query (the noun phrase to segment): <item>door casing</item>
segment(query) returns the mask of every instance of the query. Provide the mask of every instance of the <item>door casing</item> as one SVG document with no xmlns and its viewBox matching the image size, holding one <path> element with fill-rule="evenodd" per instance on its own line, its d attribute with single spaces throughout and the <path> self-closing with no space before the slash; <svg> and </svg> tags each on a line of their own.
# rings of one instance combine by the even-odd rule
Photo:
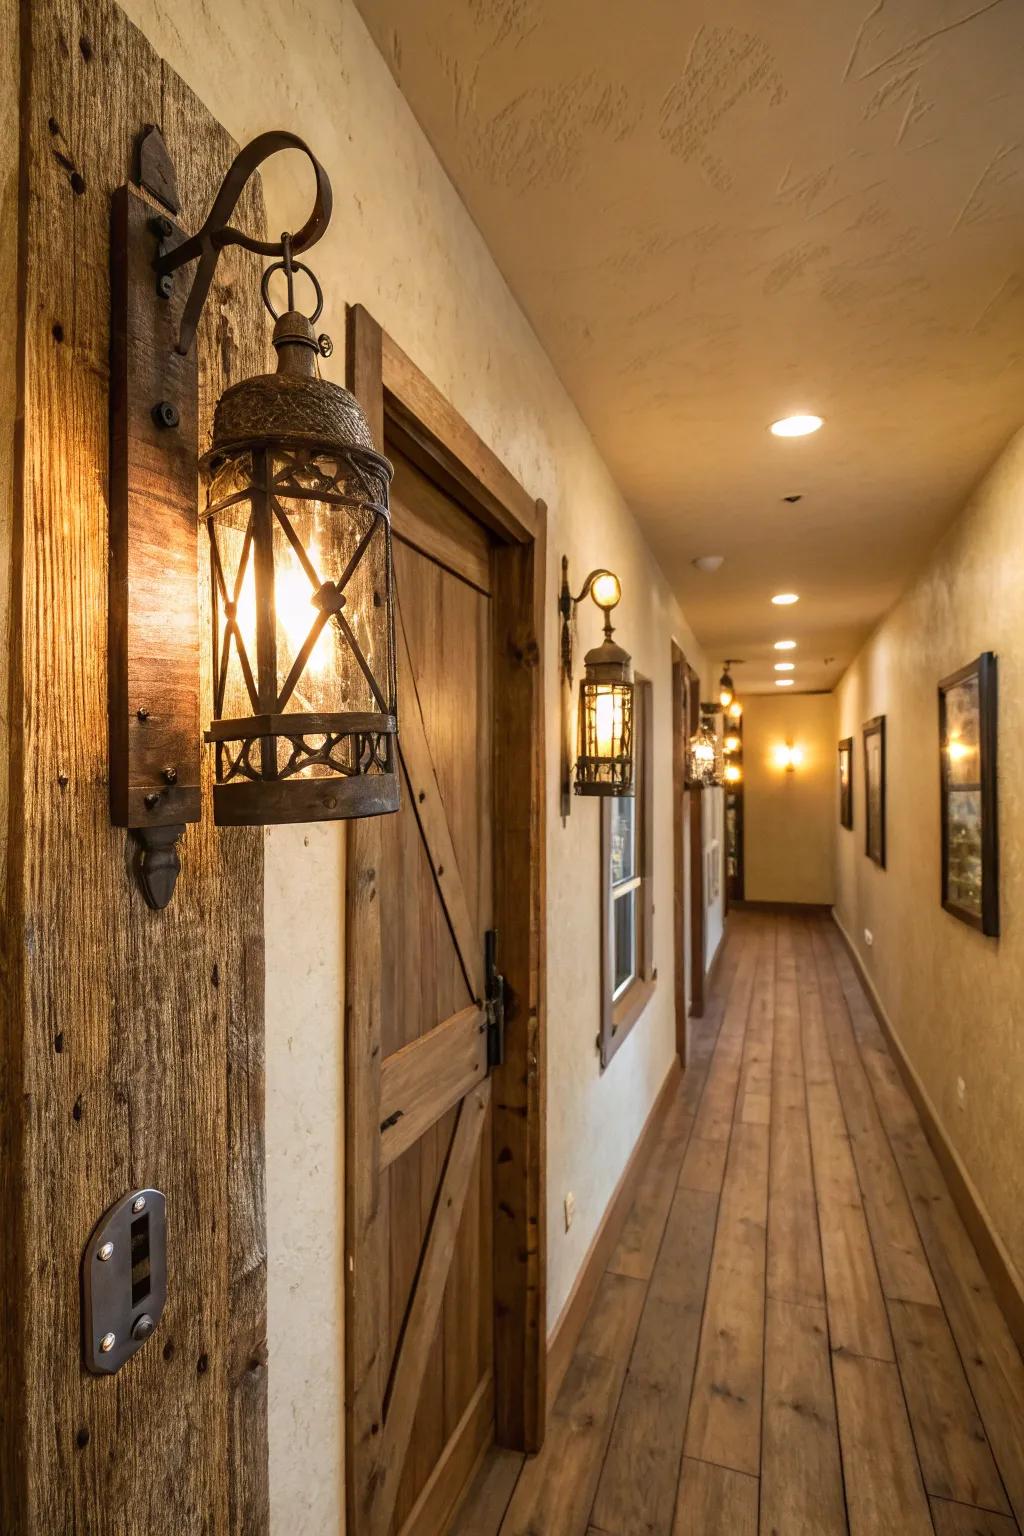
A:
<svg viewBox="0 0 1024 1536">
<path fill-rule="evenodd" d="M 543 1442 L 546 1393 L 545 1115 L 544 1050 L 545 844 L 543 690 L 546 506 L 530 497 L 491 450 L 361 305 L 347 312 L 347 382 L 365 411 L 378 446 L 389 438 L 493 534 L 494 738 L 493 805 L 494 917 L 506 990 L 505 1061 L 492 1073 L 494 1229 L 494 1358 L 496 1439 L 503 1446 L 533 1453 Z M 378 1293 L 386 1269 L 385 1228 L 380 1202 L 380 1129 L 377 1117 L 381 1063 L 381 927 L 375 888 L 382 836 L 376 818 L 348 824 L 346 879 L 345 1133 L 346 1317 L 346 1491 L 350 1530 L 356 1530 L 380 1472 L 387 1328 Z"/>
</svg>

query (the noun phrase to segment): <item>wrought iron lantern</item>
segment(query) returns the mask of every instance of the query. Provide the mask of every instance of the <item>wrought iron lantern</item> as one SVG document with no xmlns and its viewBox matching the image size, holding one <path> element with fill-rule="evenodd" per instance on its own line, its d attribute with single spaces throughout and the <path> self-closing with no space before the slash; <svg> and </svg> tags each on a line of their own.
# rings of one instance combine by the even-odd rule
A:
<svg viewBox="0 0 1024 1536">
<path fill-rule="evenodd" d="M 713 728 L 713 706 L 701 704 L 701 723 L 690 740 L 687 755 L 688 781 L 693 787 L 712 787 L 724 783 L 724 760 L 721 740 Z"/>
<path fill-rule="evenodd" d="M 308 320 L 292 307 L 293 262 L 286 238 L 284 260 L 265 272 L 263 289 L 268 308 L 267 279 L 282 268 L 288 281 L 288 311 L 274 319 L 278 372 L 249 379 L 226 392 L 217 406 L 212 449 L 202 462 L 208 487 L 204 518 L 209 535 L 214 603 L 214 719 L 206 738 L 216 750 L 215 820 L 223 824 L 264 824 L 365 816 L 397 810 L 395 653 L 388 487 L 392 467 L 375 451 L 364 414 L 348 391 L 317 377 L 315 323 L 322 304 Z"/>
<path fill-rule="evenodd" d="M 323 236 L 332 211 L 329 177 L 302 141 L 286 131 L 261 134 L 235 157 L 200 231 L 190 236 L 179 227 L 174 168 L 158 130 L 149 127 L 140 140 L 136 181 L 115 192 L 112 229 L 110 711 L 111 819 L 132 830 L 139 844 L 137 866 L 146 900 L 155 908 L 168 904 L 180 866 L 177 845 L 187 823 L 200 817 L 199 630 L 196 574 L 198 431 L 196 333 L 221 250 L 233 244 L 274 260 L 263 274 L 262 297 L 273 318 L 278 371 L 245 379 L 226 391 L 216 407 L 212 446 L 201 462 L 206 491 L 201 517 L 210 558 L 212 595 L 213 717 L 205 738 L 215 748 L 214 820 L 223 825 L 259 825 L 375 815 L 398 809 L 396 673 L 388 461 L 376 450 L 366 418 L 353 394 L 318 375 L 318 359 L 331 353 L 330 339 L 313 331 L 324 301 L 317 279 L 296 257 Z M 313 167 L 317 191 L 311 215 L 299 231 L 274 242 L 256 240 L 228 223 L 247 181 L 264 159 L 286 148 L 304 152 Z M 316 305 L 308 318 L 295 306 L 294 283 L 299 272 L 312 283 Z M 272 306 L 268 284 L 283 272 L 288 304 L 281 315 Z M 194 278 L 184 286 L 177 273 L 194 262 Z"/>
<path fill-rule="evenodd" d="M 580 680 L 574 786 L 576 795 L 610 797 L 633 795 L 633 715 L 634 687 L 631 657 L 613 638 L 611 615 L 621 598 L 621 586 L 617 575 L 601 567 L 588 575 L 579 593 L 573 597 L 568 580 L 568 560 L 563 556 L 559 609 L 562 619 L 562 676 L 570 688 L 572 683 L 572 627 L 578 605 L 588 594 L 604 614 L 604 638 L 600 645 L 589 650 L 584 657 L 584 677 Z M 568 813 L 568 755 L 567 751 L 563 781 L 563 815 Z"/>
<path fill-rule="evenodd" d="M 724 663 L 724 669 L 719 681 L 719 705 L 722 710 L 728 711 L 735 700 L 735 684 L 728 668 L 739 663 L 727 658 Z"/>
</svg>

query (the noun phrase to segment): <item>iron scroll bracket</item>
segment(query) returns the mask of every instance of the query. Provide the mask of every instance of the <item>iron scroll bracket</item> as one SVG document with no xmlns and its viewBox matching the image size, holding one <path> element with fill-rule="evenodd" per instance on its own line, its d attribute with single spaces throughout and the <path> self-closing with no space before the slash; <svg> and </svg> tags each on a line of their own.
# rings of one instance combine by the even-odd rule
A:
<svg viewBox="0 0 1024 1536">
<path fill-rule="evenodd" d="M 183 313 L 176 350 L 184 355 L 190 350 L 213 279 L 221 250 L 234 244 L 259 255 L 287 259 L 312 247 L 326 231 L 332 214 L 333 196 L 328 175 L 301 137 L 282 129 L 260 134 L 241 150 L 227 171 L 204 224 L 196 234 L 157 256 L 155 268 L 158 278 L 168 277 L 191 261 L 199 261 Z M 274 154 L 293 148 L 305 154 L 313 168 L 316 185 L 314 207 L 308 219 L 298 231 L 275 242 L 254 239 L 228 222 L 249 179 L 259 166 Z"/>
</svg>

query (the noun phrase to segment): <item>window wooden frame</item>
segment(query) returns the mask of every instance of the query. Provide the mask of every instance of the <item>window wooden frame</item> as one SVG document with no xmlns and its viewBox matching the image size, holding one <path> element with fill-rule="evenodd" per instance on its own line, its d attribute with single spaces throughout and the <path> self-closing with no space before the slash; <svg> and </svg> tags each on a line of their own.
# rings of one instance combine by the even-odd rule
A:
<svg viewBox="0 0 1024 1536">
<path fill-rule="evenodd" d="M 658 976 L 653 964 L 653 820 L 652 807 L 653 725 L 652 686 L 646 679 L 636 679 L 634 737 L 637 753 L 634 775 L 637 813 L 634 834 L 637 854 L 636 973 L 618 997 L 614 997 L 614 896 L 611 875 L 612 798 L 604 798 L 601 803 L 601 1020 L 599 1043 L 602 1070 L 607 1067 L 650 1000 Z"/>
</svg>

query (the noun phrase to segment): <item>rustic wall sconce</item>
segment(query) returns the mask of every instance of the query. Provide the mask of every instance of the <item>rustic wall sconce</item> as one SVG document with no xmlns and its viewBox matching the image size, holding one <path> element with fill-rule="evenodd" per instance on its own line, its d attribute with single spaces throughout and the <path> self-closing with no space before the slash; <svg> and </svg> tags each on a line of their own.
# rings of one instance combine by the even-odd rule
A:
<svg viewBox="0 0 1024 1536">
<path fill-rule="evenodd" d="M 376 450 L 363 412 L 350 392 L 318 376 L 317 355 L 330 355 L 330 339 L 313 333 L 324 300 L 315 276 L 294 258 L 321 238 L 331 217 L 332 195 L 328 177 L 301 139 L 285 131 L 262 134 L 241 151 L 228 171 L 202 230 L 189 238 L 143 194 L 143 187 L 172 214 L 179 211 L 173 169 L 158 130 L 148 129 L 141 143 L 138 186 L 126 184 L 114 196 L 112 235 L 110 762 L 112 820 L 135 833 L 142 890 L 153 907 L 168 904 L 180 866 L 176 841 L 200 813 L 197 471 L 202 464 L 212 583 L 213 719 L 205 739 L 215 747 L 214 819 L 220 825 L 262 825 L 374 815 L 398 809 L 396 676 L 388 462 Z M 247 379 L 227 390 L 217 405 L 211 450 L 199 461 L 196 332 L 221 250 L 233 244 L 276 260 L 263 273 L 262 296 L 273 319 L 278 372 Z M 302 150 L 314 168 L 317 198 L 305 226 L 277 242 L 256 241 L 227 223 L 246 182 L 263 160 L 284 149 Z M 295 309 L 295 273 L 311 280 L 317 303 L 309 318 Z M 279 315 L 270 301 L 269 281 L 276 271 L 284 274 L 288 307 Z M 175 273 L 193 261 L 198 266 L 187 290 Z"/>
<path fill-rule="evenodd" d="M 604 639 L 600 645 L 586 652 L 579 694 L 577 751 L 574 786 L 575 794 L 591 796 L 627 796 L 633 794 L 633 679 L 631 657 L 612 638 L 611 613 L 621 599 L 621 585 L 615 573 L 602 568 L 590 572 L 577 596 L 572 596 L 568 578 L 568 559 L 563 556 L 559 612 L 561 616 L 561 658 L 563 682 L 571 689 L 573 678 L 573 627 L 577 606 L 589 595 L 604 614 Z M 570 803 L 571 751 L 566 740 L 563 755 L 562 815 L 569 815 Z"/>
<path fill-rule="evenodd" d="M 719 681 L 719 705 L 723 711 L 729 711 L 735 700 L 735 685 L 729 669 L 732 665 L 742 664 L 737 660 L 731 660 L 727 658 L 724 663 L 724 669 Z"/>
<path fill-rule="evenodd" d="M 773 753 L 775 765 L 782 770 L 791 773 L 803 763 L 803 751 L 799 746 L 788 743 L 780 743 L 775 746 Z"/>
<path fill-rule="evenodd" d="M 724 778 L 724 764 L 721 738 L 714 731 L 713 722 L 716 705 L 701 702 L 701 721 L 697 730 L 690 739 L 687 755 L 687 780 L 691 787 L 711 787 L 722 784 Z"/>
</svg>

